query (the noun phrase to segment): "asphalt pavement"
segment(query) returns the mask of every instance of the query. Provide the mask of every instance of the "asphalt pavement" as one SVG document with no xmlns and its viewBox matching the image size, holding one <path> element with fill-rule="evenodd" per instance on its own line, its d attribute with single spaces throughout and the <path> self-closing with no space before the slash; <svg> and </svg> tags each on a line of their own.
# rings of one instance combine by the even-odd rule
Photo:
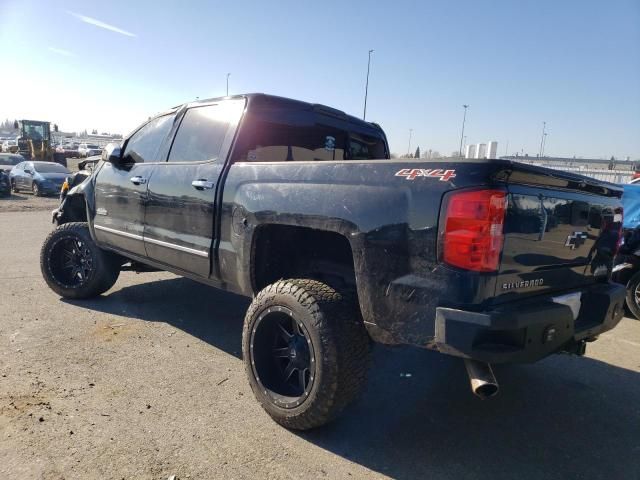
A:
<svg viewBox="0 0 640 480">
<path fill-rule="evenodd" d="M 462 361 L 435 353 L 411 348 L 375 347 L 370 380 L 364 396 L 331 425 L 308 433 L 294 433 L 277 426 L 258 406 L 247 383 L 241 361 L 241 328 L 248 300 L 165 273 L 123 273 L 113 289 L 91 301 L 65 301 L 47 289 L 39 270 L 39 249 L 51 227 L 48 211 L 7 212 L 0 203 L 0 474 L 6 479 L 111 478 L 159 479 L 254 478 L 545 479 L 640 479 L 640 321 L 625 318 L 617 328 L 589 346 L 585 358 L 557 354 L 533 365 L 498 366 L 494 369 L 502 389 L 495 399 L 482 401 L 471 395 Z"/>
</svg>

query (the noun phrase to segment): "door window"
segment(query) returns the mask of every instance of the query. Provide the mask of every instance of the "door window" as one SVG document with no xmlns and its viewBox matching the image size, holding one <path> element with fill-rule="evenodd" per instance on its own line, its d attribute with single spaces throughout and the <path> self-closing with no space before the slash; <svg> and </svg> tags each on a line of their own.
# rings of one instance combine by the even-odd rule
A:
<svg viewBox="0 0 640 480">
<path fill-rule="evenodd" d="M 170 114 L 156 118 L 152 120 L 137 131 L 128 141 L 123 154 L 123 158 L 130 163 L 138 163 L 151 162 L 155 161 L 158 150 L 162 142 L 169 132 L 173 124 L 174 114 Z"/>
<path fill-rule="evenodd" d="M 229 116 L 226 108 L 220 105 L 209 105 L 205 106 L 190 108 L 185 114 L 176 135 L 168 158 L 168 162 L 199 162 L 219 159 L 221 150 L 229 125 Z"/>
</svg>

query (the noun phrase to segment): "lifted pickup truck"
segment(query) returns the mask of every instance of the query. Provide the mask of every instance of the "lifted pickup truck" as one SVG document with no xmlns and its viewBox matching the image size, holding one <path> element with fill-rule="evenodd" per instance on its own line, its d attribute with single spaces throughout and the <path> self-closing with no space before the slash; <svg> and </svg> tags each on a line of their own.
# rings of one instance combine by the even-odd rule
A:
<svg viewBox="0 0 640 480">
<path fill-rule="evenodd" d="M 69 191 L 53 218 L 58 225 L 41 247 L 41 270 L 48 285 L 63 298 L 88 298 L 111 289 L 122 269 L 161 269 L 253 298 L 245 319 L 242 344 L 245 369 L 256 398 L 275 420 L 288 428 L 307 429 L 327 423 L 354 399 L 365 383 L 371 341 L 420 346 L 464 359 L 474 392 L 483 398 L 495 394 L 498 388 L 490 363 L 532 362 L 559 351 L 584 354 L 585 344 L 616 325 L 622 316 L 626 289 L 609 281 L 622 227 L 621 188 L 577 175 L 502 160 L 391 160 L 383 129 L 328 107 L 260 94 L 195 101 L 166 111 L 143 124 L 118 147 L 110 145 L 89 177 Z"/>
</svg>

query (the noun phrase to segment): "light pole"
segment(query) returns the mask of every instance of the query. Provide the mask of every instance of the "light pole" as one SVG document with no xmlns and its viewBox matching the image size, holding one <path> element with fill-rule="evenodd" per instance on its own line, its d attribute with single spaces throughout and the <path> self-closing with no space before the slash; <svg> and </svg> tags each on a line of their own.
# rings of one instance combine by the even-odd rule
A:
<svg viewBox="0 0 640 480">
<path fill-rule="evenodd" d="M 464 137 L 463 135 L 463 151 L 466 151 L 466 144 L 467 138 L 466 134 Z M 465 153 L 464 155 L 466 155 L 466 152 Z"/>
<path fill-rule="evenodd" d="M 464 136 L 464 132 L 466 117 L 467 108 L 470 106 L 466 104 L 463 104 L 464 112 L 462 126 L 461 138 L 460 142 L 459 157 L 462 157 L 462 147 Z"/>
<path fill-rule="evenodd" d="M 548 134 L 548 133 L 545 132 L 543 135 L 542 147 L 541 152 L 541 158 L 544 158 L 544 152 L 546 144 L 546 138 Z"/>
<path fill-rule="evenodd" d="M 229 78 L 231 74 L 232 73 L 227 73 L 226 76 L 226 96 L 229 96 Z"/>
<path fill-rule="evenodd" d="M 546 128 L 546 121 L 543 121 L 543 127 L 541 136 L 541 140 L 539 152 L 539 158 L 541 158 L 542 157 L 543 147 L 544 138 L 546 134 L 545 132 Z"/>
<path fill-rule="evenodd" d="M 411 146 L 411 142 L 413 129 L 409 129 L 409 138 L 407 154 L 408 155 L 410 154 Z"/>
<path fill-rule="evenodd" d="M 368 96 L 368 87 L 370 70 L 371 56 L 371 54 L 375 51 L 371 48 L 368 52 L 368 59 L 367 74 L 366 79 L 365 94 L 364 103 L 363 120 L 366 120 L 367 98 Z"/>
</svg>

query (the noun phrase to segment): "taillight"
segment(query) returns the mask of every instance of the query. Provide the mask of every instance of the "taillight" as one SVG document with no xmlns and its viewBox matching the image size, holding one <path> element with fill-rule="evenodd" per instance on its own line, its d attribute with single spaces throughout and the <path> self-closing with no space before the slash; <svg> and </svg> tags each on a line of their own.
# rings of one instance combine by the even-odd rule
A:
<svg viewBox="0 0 640 480">
<path fill-rule="evenodd" d="M 507 203 L 507 193 L 502 190 L 487 189 L 481 190 L 454 192 L 449 195 L 444 218 L 441 223 L 441 260 L 450 265 L 469 270 L 484 272 L 494 271 L 498 269 L 504 239 L 503 228 Z"/>
</svg>

